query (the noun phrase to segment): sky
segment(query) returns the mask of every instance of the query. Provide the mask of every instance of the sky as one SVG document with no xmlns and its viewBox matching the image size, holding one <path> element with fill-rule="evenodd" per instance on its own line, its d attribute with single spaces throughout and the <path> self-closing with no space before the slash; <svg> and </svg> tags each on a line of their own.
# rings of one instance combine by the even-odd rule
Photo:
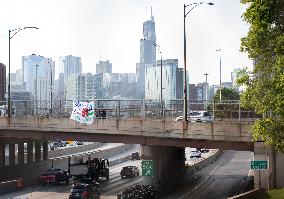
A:
<svg viewBox="0 0 284 199">
<path fill-rule="evenodd" d="M 83 72 L 95 72 L 96 63 L 100 60 L 109 60 L 113 67 L 113 72 L 124 73 L 135 73 L 140 57 L 140 40 L 143 36 L 143 22 L 150 19 L 150 10 L 152 6 L 156 29 L 157 44 L 160 45 L 163 59 L 179 59 L 179 67 L 183 67 L 183 4 L 188 4 L 200 1 L 179 0 L 50 0 L 0 0 L 0 62 L 8 66 L 8 31 L 17 28 L 28 26 L 35 26 L 40 29 L 27 29 L 20 32 L 11 39 L 11 73 L 22 67 L 21 57 L 32 54 L 40 55 L 53 59 L 56 63 L 56 72 L 60 71 L 57 65 L 60 56 L 72 55 L 81 57 Z M 231 81 L 231 71 L 235 68 L 252 67 L 252 62 L 245 53 L 240 52 L 240 39 L 246 35 L 249 27 L 242 19 L 242 15 L 245 10 L 245 6 L 239 3 L 239 0 L 212 0 L 214 7 L 206 4 L 201 5 L 192 10 L 186 18 L 187 56 L 187 67 L 189 75 L 189 82 L 195 84 L 205 81 L 204 73 L 209 73 L 208 80 L 209 84 L 219 84 L 219 59 L 222 58 L 222 81 Z M 222 49 L 219 54 L 216 49 Z M 159 59 L 159 53 L 156 58 Z"/>
</svg>

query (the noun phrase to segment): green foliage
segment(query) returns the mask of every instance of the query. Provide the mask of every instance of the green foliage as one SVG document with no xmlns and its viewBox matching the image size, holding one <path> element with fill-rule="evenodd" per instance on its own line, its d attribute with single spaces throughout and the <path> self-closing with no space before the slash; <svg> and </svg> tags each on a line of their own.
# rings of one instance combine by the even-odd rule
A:
<svg viewBox="0 0 284 199">
<path fill-rule="evenodd" d="M 240 99 L 240 95 L 239 94 L 235 89 L 231 88 L 222 88 L 221 92 L 222 98 L 222 100 L 238 100 Z M 220 99 L 219 97 L 220 93 L 220 90 L 218 89 L 214 96 L 214 100 L 217 101 Z"/>
<path fill-rule="evenodd" d="M 241 43 L 241 51 L 248 53 L 250 58 L 254 59 L 254 67 L 253 71 L 248 71 L 246 68 L 240 71 L 238 75 L 238 84 L 247 88 L 241 95 L 242 106 L 248 108 L 252 108 L 259 114 L 265 115 L 265 117 L 257 121 L 253 129 L 254 138 L 257 139 L 261 138 L 268 145 L 274 146 L 277 150 L 284 151 L 284 141 L 283 137 L 284 131 L 284 0 L 242 0 L 241 3 L 249 5 L 243 16 L 244 20 L 250 24 L 250 28 L 246 37 L 242 38 Z"/>
</svg>

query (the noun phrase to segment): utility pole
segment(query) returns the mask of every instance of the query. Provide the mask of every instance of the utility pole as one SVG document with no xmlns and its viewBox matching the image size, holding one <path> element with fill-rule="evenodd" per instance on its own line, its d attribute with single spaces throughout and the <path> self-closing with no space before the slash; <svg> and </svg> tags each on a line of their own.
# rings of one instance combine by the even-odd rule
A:
<svg viewBox="0 0 284 199">
<path fill-rule="evenodd" d="M 51 61 L 49 61 L 50 67 L 50 117 L 52 114 L 53 104 L 52 106 L 53 102 L 53 95 L 52 90 L 53 92 L 52 83 L 52 75 L 53 73 L 52 72 Z"/>
</svg>

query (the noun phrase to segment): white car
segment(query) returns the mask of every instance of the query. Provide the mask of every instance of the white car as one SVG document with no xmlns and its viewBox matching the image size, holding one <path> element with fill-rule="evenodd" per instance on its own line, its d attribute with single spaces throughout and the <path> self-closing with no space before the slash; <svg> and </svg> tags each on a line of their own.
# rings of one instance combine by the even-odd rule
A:
<svg viewBox="0 0 284 199">
<path fill-rule="evenodd" d="M 211 113 L 207 111 L 192 111 L 194 112 L 190 112 L 190 114 L 189 121 L 198 122 L 211 122 L 213 121 L 213 117 Z"/>
<path fill-rule="evenodd" d="M 191 150 L 190 154 L 190 158 L 197 157 L 197 158 L 201 158 L 201 152 L 195 148 Z"/>
</svg>

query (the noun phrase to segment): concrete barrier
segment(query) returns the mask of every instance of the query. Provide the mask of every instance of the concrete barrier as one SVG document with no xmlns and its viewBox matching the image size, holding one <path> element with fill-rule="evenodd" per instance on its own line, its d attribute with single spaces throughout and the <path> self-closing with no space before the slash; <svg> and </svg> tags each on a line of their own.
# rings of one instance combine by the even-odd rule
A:
<svg viewBox="0 0 284 199">
<path fill-rule="evenodd" d="M 13 191 L 21 189 L 18 186 L 18 180 L 12 180 L 10 181 L 0 182 L 0 194 L 2 194 Z"/>
<path fill-rule="evenodd" d="M 259 198 L 259 197 L 261 193 L 259 189 L 255 189 L 250 191 L 249 191 L 236 196 L 234 196 L 227 199 L 252 199 Z"/>
<path fill-rule="evenodd" d="M 99 147 L 103 145 L 105 143 L 91 143 L 93 144 L 88 144 L 80 146 L 72 147 L 70 147 L 60 148 L 56 150 L 52 150 L 48 152 L 48 156 L 49 158 L 53 158 L 63 156 L 65 156 L 69 154 L 74 154 L 86 151 L 94 150 L 94 149 Z"/>
<path fill-rule="evenodd" d="M 205 167 L 212 163 L 218 159 L 222 153 L 222 151 L 220 150 L 216 150 L 215 153 L 208 157 L 198 162 L 193 165 L 190 165 L 192 166 L 186 168 L 186 173 L 187 175 L 191 175 L 195 173 Z"/>
</svg>

